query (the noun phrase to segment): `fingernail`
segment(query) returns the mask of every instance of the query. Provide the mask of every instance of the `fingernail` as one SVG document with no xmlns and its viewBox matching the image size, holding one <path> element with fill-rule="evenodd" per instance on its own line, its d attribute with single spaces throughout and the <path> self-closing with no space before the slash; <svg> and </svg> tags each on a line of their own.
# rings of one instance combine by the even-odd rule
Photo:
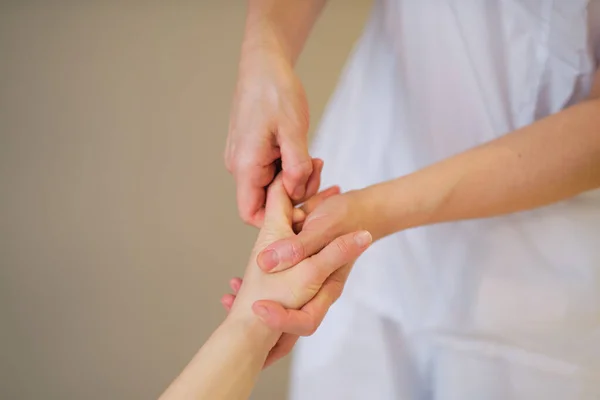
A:
<svg viewBox="0 0 600 400">
<path fill-rule="evenodd" d="M 320 159 L 317 161 L 319 161 L 317 165 L 319 172 L 321 172 L 324 166 L 324 161 Z"/>
<path fill-rule="evenodd" d="M 269 312 L 267 308 L 263 306 L 256 306 L 255 308 L 255 312 L 257 316 L 263 320 L 263 321 L 269 317 Z"/>
<path fill-rule="evenodd" d="M 261 257 L 261 262 L 262 266 L 270 270 L 276 268 L 279 263 L 280 260 L 278 255 L 276 251 L 274 250 L 269 250 L 265 252 L 264 252 Z"/>
<path fill-rule="evenodd" d="M 297 187 L 294 191 L 292 197 L 297 200 L 301 199 L 304 196 L 305 192 L 303 187 Z"/>
<path fill-rule="evenodd" d="M 361 231 L 354 235 L 354 239 L 356 244 L 362 247 L 369 245 L 372 241 L 372 235 L 367 231 Z"/>
</svg>

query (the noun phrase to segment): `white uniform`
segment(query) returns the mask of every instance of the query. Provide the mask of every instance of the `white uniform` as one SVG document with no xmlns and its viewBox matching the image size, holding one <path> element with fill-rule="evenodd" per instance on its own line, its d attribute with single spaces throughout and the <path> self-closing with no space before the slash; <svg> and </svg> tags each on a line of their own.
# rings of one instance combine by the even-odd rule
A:
<svg viewBox="0 0 600 400">
<path fill-rule="evenodd" d="M 398 233 L 375 244 L 356 264 L 344 293 L 315 335 L 300 341 L 294 354 L 291 400 L 413 399 L 458 400 L 510 400 L 600 399 L 600 190 L 548 207 L 503 217 L 427 226 Z M 313 148 L 313 154 L 326 160 L 323 185 L 340 184 L 343 190 L 355 189 L 401 176 L 502 135 L 585 99 L 600 59 L 600 0 L 378 0 L 365 30 L 352 55 L 326 113 Z"/>
</svg>

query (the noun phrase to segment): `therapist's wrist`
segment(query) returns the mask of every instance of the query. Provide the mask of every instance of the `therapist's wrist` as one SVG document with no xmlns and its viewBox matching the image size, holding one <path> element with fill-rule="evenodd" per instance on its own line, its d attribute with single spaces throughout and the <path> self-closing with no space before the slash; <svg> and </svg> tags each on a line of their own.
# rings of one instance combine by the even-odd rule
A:
<svg viewBox="0 0 600 400">
<path fill-rule="evenodd" d="M 371 234 L 373 242 L 387 236 L 390 226 L 390 222 L 385 216 L 385 210 L 382 208 L 385 204 L 385 198 L 386 193 L 377 185 L 373 185 L 362 189 L 350 191 L 343 194 L 343 196 L 347 196 L 351 205 L 351 216 L 354 221 L 351 228 L 357 230 L 359 229 L 368 231 Z"/>
<path fill-rule="evenodd" d="M 373 235 L 373 241 L 381 239 L 387 236 L 404 230 L 412 227 L 419 226 L 425 223 L 424 216 L 419 202 L 415 200 L 416 198 L 414 191 L 415 188 L 411 188 L 409 180 L 404 178 L 400 178 L 393 180 L 384 182 L 370 186 L 355 192 L 354 196 L 358 196 L 361 207 L 364 221 L 362 228 L 367 230 Z"/>
</svg>

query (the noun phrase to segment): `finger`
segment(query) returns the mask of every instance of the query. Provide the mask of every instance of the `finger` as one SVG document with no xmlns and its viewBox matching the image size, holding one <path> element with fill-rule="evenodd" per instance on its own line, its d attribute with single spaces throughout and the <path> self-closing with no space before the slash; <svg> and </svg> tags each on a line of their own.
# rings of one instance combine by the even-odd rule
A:
<svg viewBox="0 0 600 400">
<path fill-rule="evenodd" d="M 294 203 L 295 205 L 307 200 L 314 196 L 319 190 L 321 182 L 321 176 L 324 164 L 323 160 L 316 158 L 312 159 L 312 172 L 306 184 L 306 190 L 304 196 L 300 199 L 295 199 Z"/>
<path fill-rule="evenodd" d="M 254 303 L 252 307 L 253 312 L 271 329 L 278 331 L 304 336 L 311 335 L 315 328 L 315 323 L 314 316 L 302 310 L 286 309 L 279 303 L 269 300 L 261 300 Z"/>
<path fill-rule="evenodd" d="M 285 270 L 297 264 L 308 257 L 315 254 L 332 241 L 334 234 L 329 227 L 322 230 L 313 229 L 301 231 L 298 235 L 294 235 L 287 238 L 276 241 L 260 252 L 257 258 L 257 265 L 265 272 L 277 272 Z"/>
<path fill-rule="evenodd" d="M 228 312 L 229 312 L 235 300 L 235 296 L 231 294 L 225 294 L 221 299 L 221 303 L 226 310 Z"/>
<path fill-rule="evenodd" d="M 307 189 L 305 195 L 305 199 L 310 199 L 316 195 L 319 189 L 321 181 L 321 175 L 324 163 L 321 159 L 314 158 L 313 161 L 313 172 L 307 184 Z M 292 224 L 295 225 L 302 226 L 307 214 L 304 207 L 296 207 L 293 212 L 292 219 Z M 299 204 L 299 202 L 294 202 L 294 205 Z"/>
<path fill-rule="evenodd" d="M 356 260 L 369 246 L 372 242 L 372 235 L 367 231 L 359 231 L 338 237 L 316 254 L 298 264 L 295 268 L 293 273 L 303 277 L 310 277 L 306 285 L 320 285 L 334 272 L 338 269 Z"/>
<path fill-rule="evenodd" d="M 239 291 L 242 283 L 242 279 L 238 277 L 234 277 L 236 278 L 232 278 L 229 283 L 230 288 L 233 290 L 234 294 L 237 294 Z"/>
<path fill-rule="evenodd" d="M 303 224 L 304 221 L 306 217 L 306 213 L 300 208 L 294 208 L 292 216 L 292 224 L 296 225 L 297 224 Z"/>
<path fill-rule="evenodd" d="M 286 356 L 290 353 L 297 341 L 299 337 L 296 335 L 283 334 L 279 340 L 276 344 L 270 351 L 264 364 L 263 369 L 269 367 L 277 361 Z"/>
<path fill-rule="evenodd" d="M 315 297 L 306 304 L 299 310 L 290 310 L 286 309 L 278 303 L 270 300 L 261 300 L 254 303 L 252 307 L 255 314 L 268 326 L 272 329 L 283 332 L 303 336 L 309 336 L 313 334 L 320 325 L 329 309 L 341 295 L 353 264 L 349 264 L 334 272 L 331 276 L 328 277 Z"/>
<path fill-rule="evenodd" d="M 298 208 L 304 212 L 303 218 L 293 219 L 293 229 L 295 233 L 299 233 L 302 229 L 307 216 L 319 205 L 325 200 L 330 197 L 340 194 L 340 188 L 337 186 L 333 186 L 324 190 L 312 197 Z"/>
<path fill-rule="evenodd" d="M 281 174 L 279 174 L 269 186 L 267 193 L 265 213 L 265 217 L 264 218 L 265 224 L 278 225 L 284 225 L 289 227 L 292 221 L 292 217 L 294 208 L 291 201 L 284 188 Z"/>
<path fill-rule="evenodd" d="M 341 190 L 339 186 L 335 185 L 337 186 L 332 186 L 318 193 L 310 198 L 305 202 L 301 205 L 301 209 L 307 214 L 309 214 L 313 212 L 315 208 L 319 205 L 325 200 L 330 197 L 340 194 Z"/>
<path fill-rule="evenodd" d="M 312 160 L 308 152 L 307 135 L 300 133 L 289 133 L 280 135 L 280 143 L 284 184 L 287 192 L 292 199 L 299 200 L 305 196 L 307 182 L 313 170 L 313 165 Z"/>
<path fill-rule="evenodd" d="M 317 254 L 297 265 L 297 273 L 306 275 L 307 271 L 303 270 L 303 266 L 315 269 L 309 274 L 311 281 L 306 284 L 324 284 L 315 297 L 320 299 L 327 307 L 338 297 L 328 300 L 332 293 L 340 293 L 347 276 L 342 273 L 334 274 L 345 266 L 350 265 L 362 254 L 370 244 L 373 239 L 368 231 L 360 231 L 355 233 L 345 235 L 336 239 Z M 298 312 L 294 310 L 288 310 L 277 303 L 271 302 L 256 302 L 253 309 L 257 315 L 267 323 L 275 324 L 274 328 L 306 336 L 310 331 L 314 331 L 322 319 L 321 314 L 310 313 L 303 309 Z M 286 327 L 276 325 L 286 323 Z M 322 311 L 322 307 L 317 311 Z"/>
<path fill-rule="evenodd" d="M 278 272 L 289 268 L 297 264 L 306 258 L 314 255 L 335 239 L 338 234 L 335 227 L 329 225 L 331 223 L 324 219 L 318 222 L 320 226 L 309 230 L 303 230 L 298 234 L 276 241 L 260 252 L 257 258 L 257 263 L 264 272 Z"/>
<path fill-rule="evenodd" d="M 265 187 L 273 180 L 275 167 L 272 163 L 264 167 L 256 167 L 238 168 L 236 171 L 237 193 L 237 199 L 238 209 L 241 219 L 246 223 L 258 227 L 262 226 L 264 215 L 264 207 L 266 198 Z"/>
<path fill-rule="evenodd" d="M 307 189 L 306 194 L 312 196 L 318 191 L 321 183 L 321 172 L 323 168 L 323 160 L 316 158 L 312 159 L 313 165 L 313 172 L 310 177 L 307 184 Z M 304 210 L 298 207 L 293 209 L 292 216 L 292 224 L 302 223 L 306 217 Z M 276 171 L 280 169 L 281 164 L 279 159 L 276 163 Z M 268 195 L 267 193 L 267 202 L 269 202 Z M 277 180 L 277 177 L 274 179 Z"/>
</svg>

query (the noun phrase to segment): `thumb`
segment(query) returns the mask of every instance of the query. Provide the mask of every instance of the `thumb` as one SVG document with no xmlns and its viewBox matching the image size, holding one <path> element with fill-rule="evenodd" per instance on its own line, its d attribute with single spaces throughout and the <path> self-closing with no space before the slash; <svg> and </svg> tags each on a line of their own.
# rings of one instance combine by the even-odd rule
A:
<svg viewBox="0 0 600 400">
<path fill-rule="evenodd" d="M 313 171 L 313 163 L 308 151 L 307 135 L 294 132 L 289 132 L 285 135 L 281 135 L 280 142 L 283 176 L 283 183 L 286 190 L 292 199 L 299 201 L 305 196 L 307 183 Z"/>
</svg>

